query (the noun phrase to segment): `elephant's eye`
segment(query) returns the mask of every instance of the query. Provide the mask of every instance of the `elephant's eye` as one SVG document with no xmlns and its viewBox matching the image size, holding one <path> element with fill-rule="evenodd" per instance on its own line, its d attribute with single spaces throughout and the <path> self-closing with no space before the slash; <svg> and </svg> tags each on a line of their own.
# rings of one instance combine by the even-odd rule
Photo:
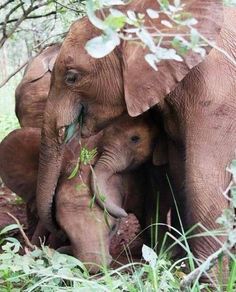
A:
<svg viewBox="0 0 236 292">
<path fill-rule="evenodd" d="M 65 81 L 67 85 L 74 85 L 78 79 L 79 77 L 79 73 L 78 71 L 74 69 L 71 69 L 67 71 L 65 77 Z"/>
<path fill-rule="evenodd" d="M 135 144 L 139 142 L 140 141 L 140 137 L 137 135 L 135 135 L 130 138 L 131 142 Z"/>
</svg>

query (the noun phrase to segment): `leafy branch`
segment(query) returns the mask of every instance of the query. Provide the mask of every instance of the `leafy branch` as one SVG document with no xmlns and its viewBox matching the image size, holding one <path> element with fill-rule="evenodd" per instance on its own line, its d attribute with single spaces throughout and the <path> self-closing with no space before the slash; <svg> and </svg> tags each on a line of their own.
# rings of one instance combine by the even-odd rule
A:
<svg viewBox="0 0 236 292">
<path fill-rule="evenodd" d="M 169 1 L 157 0 L 157 10 L 149 9 L 146 10 L 146 15 L 129 10 L 124 12 L 114 8 L 110 8 L 107 16 L 102 12 L 104 7 L 107 7 L 108 1 L 99 1 L 100 7 L 94 0 L 89 0 L 86 5 L 87 13 L 90 20 L 93 25 L 102 30 L 103 34 L 87 42 L 86 47 L 89 54 L 96 58 L 100 58 L 110 53 L 115 47 L 119 45 L 121 40 L 138 41 L 149 50 L 144 59 L 157 71 L 157 64 L 162 60 L 167 60 L 171 59 L 181 62 L 184 54 L 191 50 L 199 54 L 203 57 L 205 56 L 205 51 L 204 47 L 207 45 L 193 26 L 197 24 L 197 20 L 191 16 L 191 14 L 184 11 L 185 5 L 178 0 L 175 0 L 173 5 L 169 5 Z M 162 28 L 158 28 L 152 24 L 153 19 L 161 19 Z M 103 19 L 99 18 L 95 13 L 98 8 L 101 12 Z M 124 5 L 126 1 L 112 1 L 112 4 L 120 4 Z M 169 30 L 175 28 L 180 33 L 171 33 Z M 150 26 L 144 24 L 147 16 Z M 166 48 L 167 43 L 172 48 Z"/>
<path fill-rule="evenodd" d="M 210 46 L 218 50 L 223 54 L 236 66 L 236 60 L 230 56 L 227 52 L 204 37 L 195 27 L 198 22 L 191 14 L 185 11 L 185 5 L 179 0 L 175 0 L 172 5 L 166 0 L 157 0 L 157 9 L 146 9 L 146 14 L 136 13 L 130 9 L 123 13 L 119 8 L 114 8 L 114 5 L 125 5 L 127 1 L 121 0 L 115 0 L 111 1 L 101 0 L 100 1 L 88 0 L 86 4 L 87 15 L 93 25 L 102 31 L 102 35 L 89 40 L 86 45 L 87 52 L 94 58 L 101 58 L 107 55 L 111 52 L 120 44 L 121 40 L 138 42 L 148 50 L 144 58 L 154 70 L 158 70 L 158 63 L 162 60 L 175 60 L 180 62 L 184 59 L 182 57 L 190 50 L 204 57 L 206 53 L 205 47 Z M 154 19 L 159 19 L 162 27 L 158 28 L 152 23 Z M 236 6 L 236 0 L 224 1 L 228 6 Z M 100 18 L 95 14 L 97 9 L 100 13 Z M 169 32 L 174 28 L 174 33 Z M 103 8 L 107 8 L 105 14 Z M 145 25 L 146 19 L 149 24 Z"/>
<path fill-rule="evenodd" d="M 2 37 L 0 40 L 0 48 L 4 45 L 7 39 L 10 38 L 24 20 L 28 18 L 31 13 L 40 8 L 47 5 L 47 2 L 38 1 L 40 2 L 36 4 L 34 3 L 37 1 L 33 0 L 32 0 L 30 4 L 26 9 L 24 6 L 24 2 L 21 2 L 19 3 L 10 10 L 6 16 L 1 28 L 2 32 Z M 7 29 L 7 24 L 9 23 L 11 15 L 22 6 L 23 8 L 23 12 L 22 14 L 17 20 L 12 27 L 8 30 Z"/>
</svg>

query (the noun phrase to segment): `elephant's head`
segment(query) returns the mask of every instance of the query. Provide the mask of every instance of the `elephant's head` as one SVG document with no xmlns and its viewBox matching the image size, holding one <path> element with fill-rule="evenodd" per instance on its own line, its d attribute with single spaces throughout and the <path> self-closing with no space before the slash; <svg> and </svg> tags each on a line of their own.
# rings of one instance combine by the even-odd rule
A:
<svg viewBox="0 0 236 292">
<path fill-rule="evenodd" d="M 91 186 L 99 204 L 107 210 L 113 217 L 120 217 L 128 215 L 121 207 L 114 204 L 112 199 L 122 193 L 122 183 L 118 184 L 114 175 L 126 172 L 138 167 L 150 158 L 154 148 L 155 143 L 161 135 L 160 125 L 154 123 L 154 122 L 151 118 L 150 114 L 143 114 L 142 116 L 134 118 L 125 115 L 118 119 L 104 130 L 99 149 L 101 156 L 95 165 L 92 179 Z"/>
<path fill-rule="evenodd" d="M 36 127 L 41 128 L 43 119 L 44 110 L 49 91 L 50 86 L 51 74 L 55 61 L 60 49 L 60 44 L 55 44 L 46 48 L 42 51 L 36 56 L 31 59 L 25 70 L 23 78 L 20 83 L 17 87 L 15 93 L 15 111 L 21 127 Z"/>
<path fill-rule="evenodd" d="M 154 105 L 163 105 L 164 96 L 171 92 L 175 87 L 186 75 L 191 69 L 202 61 L 201 55 L 190 51 L 183 58 L 183 63 L 172 60 L 162 60 L 159 64 L 159 69 L 156 73 L 147 63 L 144 58 L 147 50 L 135 42 L 124 42 L 109 55 L 101 59 L 94 59 L 86 53 L 85 46 L 86 42 L 101 33 L 85 17 L 73 24 L 63 44 L 53 69 L 51 87 L 45 112 L 40 151 L 40 160 L 37 193 L 37 204 L 40 218 L 48 226 L 52 226 L 51 214 L 50 210 L 58 178 L 60 174 L 60 165 L 62 161 L 64 148 L 82 114 L 84 122 L 80 124 L 82 136 L 90 136 L 128 110 L 129 116 L 137 116 L 146 111 Z M 214 40 L 219 32 L 222 19 L 222 3 L 218 0 L 184 0 L 185 9 L 189 12 L 199 21 L 196 26 L 199 32 L 210 40 Z M 157 1 L 152 0 L 146 1 L 136 0 L 121 9 L 132 10 L 145 14 L 147 8 L 156 9 Z M 151 20 L 151 24 L 147 18 L 147 26 L 155 25 L 157 29 L 161 27 L 161 18 Z M 167 29 L 171 34 L 176 33 L 174 28 Z M 169 41 L 165 45 L 169 47 Z"/>
</svg>

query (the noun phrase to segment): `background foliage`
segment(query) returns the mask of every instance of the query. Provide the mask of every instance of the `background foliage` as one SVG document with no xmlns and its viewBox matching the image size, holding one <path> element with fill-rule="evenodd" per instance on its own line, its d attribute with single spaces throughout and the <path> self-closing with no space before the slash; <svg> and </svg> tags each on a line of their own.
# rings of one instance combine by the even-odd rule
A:
<svg viewBox="0 0 236 292">
<path fill-rule="evenodd" d="M 16 86 L 20 81 L 24 72 L 23 67 L 30 58 L 39 52 L 48 44 L 62 41 L 72 22 L 81 17 L 84 13 L 84 1 L 72 0 L 64 0 L 60 1 L 48 0 L 1 0 L 0 4 L 0 91 L 0 140 L 12 129 L 17 127 L 18 123 L 14 114 L 14 94 Z M 5 84 L 11 74 L 18 72 L 10 81 Z M 22 68 L 19 72 L 17 71 Z"/>
</svg>

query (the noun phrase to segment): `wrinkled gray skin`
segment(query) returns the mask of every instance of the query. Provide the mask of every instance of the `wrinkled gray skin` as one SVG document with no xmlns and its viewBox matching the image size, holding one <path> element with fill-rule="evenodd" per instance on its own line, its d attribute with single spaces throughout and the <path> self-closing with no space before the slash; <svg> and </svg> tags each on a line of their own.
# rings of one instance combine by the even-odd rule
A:
<svg viewBox="0 0 236 292">
<path fill-rule="evenodd" d="M 221 189 L 226 187 L 230 179 L 224 169 L 234 156 L 236 142 L 235 115 L 235 66 L 223 55 L 213 48 L 203 61 L 199 55 L 191 52 L 184 56 L 183 62 L 165 60 L 160 62 L 158 72 L 154 71 L 144 60 L 145 50 L 136 43 L 123 42 L 114 52 L 101 59 L 94 59 L 89 56 L 84 48 L 87 41 L 100 33 L 85 18 L 73 24 L 63 44 L 54 68 L 50 93 L 46 108 L 40 151 L 40 160 L 37 193 L 37 204 L 40 217 L 47 225 L 51 225 L 51 205 L 65 145 L 67 130 L 67 126 L 77 121 L 83 105 L 84 111 L 84 122 L 81 126 L 83 136 L 90 136 L 127 110 L 131 116 L 137 116 L 156 105 L 156 110 L 162 114 L 168 138 L 168 158 L 171 162 L 170 171 L 183 222 L 186 228 L 200 222 L 207 228 L 211 230 L 219 227 L 215 220 L 228 205 L 221 193 Z M 236 54 L 236 24 L 235 9 L 225 9 L 225 22 L 219 38 L 217 40 L 223 21 L 223 11 L 221 1 L 190 0 L 184 1 L 186 10 L 190 12 L 199 21 L 196 27 L 207 38 L 217 41 L 233 58 Z M 191 246 L 196 258 L 204 259 L 219 248 L 220 244 L 210 237 L 192 239 Z M 137 0 L 120 9 L 129 9 L 144 13 L 148 7 L 156 10 L 156 1 L 152 0 L 146 1 Z M 154 19 L 151 24 L 147 22 L 147 26 L 154 25 L 159 29 L 161 19 Z M 170 32 L 175 34 L 174 27 Z"/>
<path fill-rule="evenodd" d="M 89 208 L 93 193 L 88 186 L 92 180 L 103 194 L 107 194 L 107 201 L 118 207 L 124 212 L 123 207 L 129 212 L 134 212 L 138 219 L 142 221 L 144 202 L 144 195 L 146 188 L 144 179 L 146 171 L 131 172 L 151 157 L 155 141 L 160 133 L 153 125 L 148 114 L 138 118 L 122 117 L 102 132 L 88 139 L 82 139 L 82 145 L 89 149 L 98 148 L 98 155 L 94 162 L 94 173 L 96 181 L 92 179 L 89 165 L 81 165 L 81 172 L 69 181 L 68 178 L 75 166 L 82 146 L 78 142 L 78 137 L 74 137 L 66 146 L 60 171 L 60 177 L 57 183 L 55 198 L 55 211 L 52 215 L 61 229 L 65 232 L 70 241 L 73 255 L 85 262 L 92 273 L 97 272 L 100 265 L 110 265 L 111 259 L 109 248 L 110 240 L 113 234 L 105 222 L 103 210 L 95 204 L 93 208 Z M 27 202 L 33 202 L 35 195 L 40 135 L 39 129 L 26 128 L 14 131 L 0 143 L 0 175 L 7 186 L 19 195 Z M 34 243 L 37 243 L 38 237 L 47 236 L 46 226 L 40 220 L 33 237 Z M 114 216 L 109 218 L 111 227 L 115 224 Z M 164 222 L 167 216 L 163 214 Z"/>
<path fill-rule="evenodd" d="M 42 127 L 43 117 L 44 110 L 46 105 L 46 101 L 48 96 L 51 78 L 51 73 L 57 56 L 61 45 L 60 44 L 56 44 L 46 48 L 35 57 L 30 60 L 25 70 L 23 78 L 20 83 L 17 87 L 15 93 L 15 112 L 21 126 L 22 127 L 35 127 L 40 128 Z"/>
</svg>

